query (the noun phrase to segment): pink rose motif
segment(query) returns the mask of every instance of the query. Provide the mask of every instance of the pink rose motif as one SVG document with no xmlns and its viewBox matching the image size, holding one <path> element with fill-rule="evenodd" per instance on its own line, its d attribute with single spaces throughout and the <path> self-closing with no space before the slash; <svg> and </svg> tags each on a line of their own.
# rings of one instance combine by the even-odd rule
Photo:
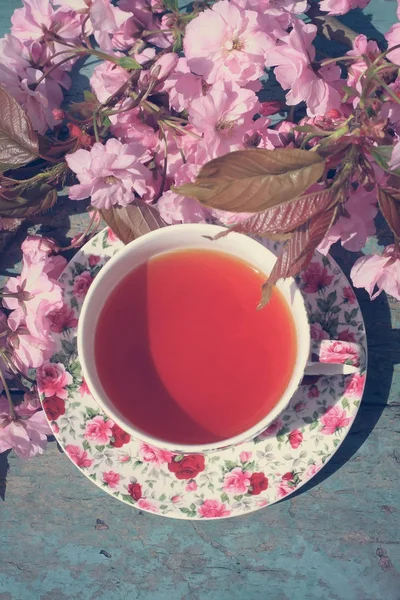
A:
<svg viewBox="0 0 400 600">
<path fill-rule="evenodd" d="M 182 497 L 178 495 L 171 497 L 171 502 L 174 504 L 180 503 L 182 501 Z"/>
<path fill-rule="evenodd" d="M 246 463 L 247 462 L 251 459 L 252 453 L 253 452 L 246 451 L 242 451 L 240 454 L 240 460 L 242 463 Z"/>
<path fill-rule="evenodd" d="M 80 275 L 75 278 L 73 288 L 73 294 L 78 298 L 82 298 L 86 295 L 89 288 L 93 281 L 93 278 L 89 271 L 85 271 Z"/>
<path fill-rule="evenodd" d="M 61 309 L 57 309 L 52 311 L 48 313 L 47 317 L 49 321 L 50 325 L 50 330 L 57 333 L 60 333 L 65 330 L 71 328 L 76 327 L 78 323 L 74 310 L 69 307 L 68 305 L 64 304 Z"/>
<path fill-rule="evenodd" d="M 333 275 L 329 275 L 327 269 L 322 265 L 318 262 L 311 262 L 308 268 L 303 272 L 302 277 L 304 284 L 305 284 L 303 289 L 307 293 L 316 293 L 331 283 L 333 279 Z"/>
<path fill-rule="evenodd" d="M 225 504 L 220 502 L 216 500 L 209 499 L 204 501 L 204 503 L 199 507 L 198 511 L 201 516 L 206 518 L 229 517 L 232 511 L 228 510 Z"/>
<path fill-rule="evenodd" d="M 157 507 L 154 503 L 149 500 L 144 498 L 140 498 L 137 503 L 136 506 L 141 509 L 151 512 L 155 513 L 159 512 Z"/>
<path fill-rule="evenodd" d="M 129 454 L 120 454 L 117 456 L 117 460 L 122 463 L 129 462 L 131 458 Z"/>
<path fill-rule="evenodd" d="M 114 489 L 118 487 L 120 480 L 120 475 L 117 473 L 113 471 L 103 472 L 103 481 L 109 488 Z"/>
<path fill-rule="evenodd" d="M 277 492 L 277 498 L 281 499 L 293 491 L 294 488 L 289 486 L 283 481 L 278 485 Z"/>
<path fill-rule="evenodd" d="M 301 444 L 303 440 L 303 435 L 300 430 L 297 429 L 290 432 L 289 436 L 288 436 L 290 444 L 293 449 L 297 449 Z"/>
<path fill-rule="evenodd" d="M 339 363 L 343 364 L 346 363 L 355 366 L 359 366 L 360 362 L 358 347 L 349 342 L 335 341 L 325 343 L 321 343 L 319 358 L 322 363 Z"/>
<path fill-rule="evenodd" d="M 312 339 L 318 341 L 325 339 L 329 339 L 329 335 L 328 334 L 322 327 L 320 323 L 312 323 L 310 326 L 310 334 Z"/>
<path fill-rule="evenodd" d="M 38 387 L 41 393 L 48 397 L 56 396 L 65 400 L 68 396 L 68 392 L 65 388 L 73 382 L 73 379 L 70 373 L 66 372 L 64 365 L 61 363 L 53 363 L 47 362 L 37 369 L 36 374 Z"/>
<path fill-rule="evenodd" d="M 57 423 L 52 423 L 52 429 L 55 434 L 59 433 L 59 425 L 58 427 Z"/>
<path fill-rule="evenodd" d="M 185 487 L 185 491 L 191 492 L 192 491 L 196 491 L 198 486 L 197 487 L 197 483 L 193 480 L 190 480 Z"/>
<path fill-rule="evenodd" d="M 140 446 L 139 452 L 140 461 L 151 463 L 160 468 L 162 464 L 171 462 L 173 456 L 172 452 L 155 447 L 149 444 L 143 442 Z"/>
<path fill-rule="evenodd" d="M 225 475 L 223 490 L 226 492 L 234 494 L 246 494 L 250 485 L 250 472 L 246 471 L 242 471 L 241 467 L 237 467 Z"/>
<path fill-rule="evenodd" d="M 309 466 L 306 472 L 306 477 L 310 478 L 312 477 L 321 469 L 321 465 L 313 464 Z"/>
<path fill-rule="evenodd" d="M 65 449 L 68 455 L 75 464 L 79 467 L 83 468 L 92 466 L 93 460 L 89 458 L 87 453 L 84 449 L 79 447 L 75 445 L 66 445 Z"/>
<path fill-rule="evenodd" d="M 115 234 L 111 228 L 108 228 L 107 235 L 107 239 L 110 244 L 119 240 L 118 236 Z"/>
<path fill-rule="evenodd" d="M 332 406 L 328 408 L 325 414 L 321 416 L 321 422 L 323 426 L 321 433 L 325 435 L 332 435 L 339 429 L 346 426 L 350 423 L 350 419 L 347 414 L 344 410 L 337 406 Z"/>
<path fill-rule="evenodd" d="M 319 397 L 320 393 L 317 386 L 313 385 L 312 385 L 309 390 L 307 395 L 309 399 L 310 398 L 317 398 Z"/>
<path fill-rule="evenodd" d="M 343 288 L 343 297 L 346 302 L 351 305 L 355 304 L 356 302 L 356 297 L 354 293 L 354 292 L 350 286 L 347 286 Z"/>
<path fill-rule="evenodd" d="M 92 267 L 96 266 L 100 261 L 100 256 L 96 255 L 90 255 L 88 259 L 89 266 Z"/>
<path fill-rule="evenodd" d="M 349 398 L 361 396 L 363 392 L 365 384 L 366 378 L 365 374 L 361 375 L 360 373 L 355 373 L 347 385 L 345 389 L 345 396 Z"/>
<path fill-rule="evenodd" d="M 104 444 L 108 444 L 110 439 L 112 436 L 112 427 L 114 426 L 114 422 L 110 420 L 105 421 L 102 416 L 98 415 L 86 423 L 86 427 L 84 437 L 89 441 L 100 445 Z"/>
</svg>

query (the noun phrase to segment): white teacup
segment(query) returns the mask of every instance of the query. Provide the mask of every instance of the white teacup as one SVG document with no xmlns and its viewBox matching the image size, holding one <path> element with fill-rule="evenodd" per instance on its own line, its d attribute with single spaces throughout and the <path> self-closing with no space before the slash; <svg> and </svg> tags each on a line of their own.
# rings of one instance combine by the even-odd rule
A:
<svg viewBox="0 0 400 600">
<path fill-rule="evenodd" d="M 221 440 L 215 443 L 195 444 L 177 444 L 152 436 L 136 427 L 115 407 L 103 389 L 96 367 L 95 356 L 95 334 L 98 319 L 103 307 L 111 293 L 127 274 L 156 255 L 180 249 L 200 249 L 217 250 L 241 259 L 252 265 L 267 276 L 271 272 L 276 261 L 275 255 L 260 243 L 245 235 L 233 232 L 217 240 L 210 239 L 225 228 L 209 224 L 183 224 L 169 226 L 155 230 L 129 243 L 104 266 L 91 286 L 83 304 L 78 327 L 78 352 L 84 377 L 91 393 L 103 411 L 124 430 L 137 438 L 154 445 L 181 453 L 202 453 L 247 441 L 262 432 L 287 406 L 306 374 L 345 374 L 357 371 L 359 363 L 355 366 L 340 364 L 340 360 L 325 362 L 311 362 L 311 354 L 318 354 L 318 348 L 311 349 L 310 331 L 307 313 L 302 295 L 294 279 L 290 278 L 278 282 L 277 286 L 290 308 L 296 328 L 297 354 L 292 375 L 285 391 L 276 405 L 262 420 L 252 427 L 231 438 Z M 325 345 L 339 342 L 324 341 Z"/>
</svg>

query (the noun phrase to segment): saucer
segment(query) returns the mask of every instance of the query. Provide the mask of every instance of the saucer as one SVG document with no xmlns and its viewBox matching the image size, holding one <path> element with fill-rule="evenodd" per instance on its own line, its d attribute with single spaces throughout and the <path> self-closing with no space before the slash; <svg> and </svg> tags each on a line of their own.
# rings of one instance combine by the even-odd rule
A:
<svg viewBox="0 0 400 600">
<path fill-rule="evenodd" d="M 251 441 L 203 455 L 197 454 L 178 455 L 135 439 L 121 429 L 98 407 L 82 378 L 76 347 L 77 321 L 84 298 L 91 283 L 102 267 L 124 245 L 106 228 L 89 241 L 68 264 L 60 279 L 63 285 L 65 307 L 55 327 L 61 331 L 54 333 L 57 349 L 50 360 L 52 367 L 48 369 L 49 383 L 43 378 L 39 391 L 43 407 L 55 437 L 74 464 L 94 483 L 110 495 L 141 510 L 172 518 L 201 519 L 233 517 L 252 512 L 274 503 L 298 489 L 312 478 L 334 454 L 347 435 L 358 410 L 365 386 L 366 369 L 363 363 L 359 372 L 349 375 L 307 378 L 285 410 L 266 430 Z M 347 342 L 360 343 L 366 353 L 366 335 L 361 311 L 351 286 L 342 271 L 332 259 L 316 254 L 308 268 L 298 280 L 305 298 L 313 340 L 341 340 L 334 352 L 347 353 Z"/>
</svg>

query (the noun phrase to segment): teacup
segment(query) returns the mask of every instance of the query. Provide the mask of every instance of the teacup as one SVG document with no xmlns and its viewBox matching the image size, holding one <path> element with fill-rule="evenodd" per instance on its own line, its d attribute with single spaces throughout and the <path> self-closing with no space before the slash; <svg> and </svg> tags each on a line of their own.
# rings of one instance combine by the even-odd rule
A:
<svg viewBox="0 0 400 600">
<path fill-rule="evenodd" d="M 245 262 L 268 277 L 276 261 L 275 255 L 259 242 L 245 235 L 233 232 L 216 240 L 211 239 L 224 229 L 220 226 L 208 224 L 184 224 L 165 227 L 151 232 L 129 243 L 104 266 L 89 289 L 82 308 L 78 328 L 78 352 L 85 380 L 91 393 L 106 415 L 132 436 L 150 444 L 179 453 L 203 453 L 241 443 L 250 440 L 267 428 L 288 405 L 301 383 L 305 374 L 343 375 L 358 371 L 361 348 L 356 344 L 351 344 L 351 355 L 342 355 L 337 346 L 340 342 L 325 340 L 319 345 L 311 343 L 309 322 L 303 296 L 294 279 L 290 278 L 278 282 L 277 287 L 284 299 L 293 318 L 296 341 L 296 354 L 290 378 L 277 403 L 255 424 L 236 435 L 210 443 L 180 443 L 162 435 L 153 435 L 137 426 L 110 399 L 103 386 L 97 368 L 95 356 L 95 336 L 100 314 L 110 295 L 125 277 L 141 265 L 160 255 L 181 250 L 210 250 L 222 252 Z M 336 344 L 336 350 L 329 352 L 329 347 Z"/>
</svg>

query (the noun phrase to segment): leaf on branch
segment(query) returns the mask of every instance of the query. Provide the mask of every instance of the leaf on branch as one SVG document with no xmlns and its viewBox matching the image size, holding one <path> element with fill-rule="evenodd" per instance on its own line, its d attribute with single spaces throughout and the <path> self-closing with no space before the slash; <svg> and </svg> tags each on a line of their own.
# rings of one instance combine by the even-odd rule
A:
<svg viewBox="0 0 400 600">
<path fill-rule="evenodd" d="M 291 238 L 285 245 L 282 252 L 278 258 L 268 279 L 264 284 L 262 290 L 262 298 L 258 308 L 262 308 L 269 302 L 273 289 L 274 284 L 279 280 L 295 276 L 308 265 L 316 249 L 328 231 L 335 221 L 337 213 L 337 206 L 333 206 L 328 210 L 315 216 L 295 230 Z"/>
<path fill-rule="evenodd" d="M 38 138 L 34 130 L 30 120 L 22 108 L 16 101 L 4 88 L 0 86 L 0 173 L 16 167 L 24 165 L 37 158 L 39 154 Z"/>
<path fill-rule="evenodd" d="M 39 183 L 34 186 L 19 193 L 4 191 L 0 197 L 0 217 L 16 218 L 20 219 L 30 217 L 38 213 L 44 212 L 52 207 L 55 203 L 57 199 L 57 191 L 53 187 L 46 183 Z"/>
<path fill-rule="evenodd" d="M 203 204 L 209 207 L 234 212 L 260 212 L 277 205 L 293 200 L 303 193 L 323 175 L 326 160 L 314 152 L 304 150 L 284 148 L 271 150 L 259 149 L 242 150 L 230 153 L 212 160 L 202 167 L 194 183 L 187 184 L 174 189 L 177 193 L 195 198 Z"/>
<path fill-rule="evenodd" d="M 319 213 L 328 209 L 336 203 L 336 199 L 334 194 L 331 189 L 324 189 L 324 190 L 305 195 L 284 204 L 266 210 L 230 227 L 224 231 L 216 235 L 214 239 L 226 236 L 230 231 L 269 237 L 276 234 L 288 234 L 303 224 L 308 220 Z"/>
<path fill-rule="evenodd" d="M 380 209 L 385 219 L 396 238 L 400 239 L 400 194 L 399 190 L 395 190 L 385 189 L 378 186 L 378 200 Z"/>
<path fill-rule="evenodd" d="M 166 225 L 156 208 L 146 203 L 134 200 L 134 202 L 124 207 L 119 206 L 108 209 L 104 209 L 100 210 L 100 214 L 106 223 L 123 243 L 126 244 L 143 235 L 153 230 L 157 229 Z"/>
<path fill-rule="evenodd" d="M 388 164 L 391 158 L 393 148 L 392 144 L 391 146 L 386 145 L 384 146 L 372 146 L 369 148 L 369 152 L 375 160 L 378 165 L 383 169 L 387 171 L 389 170 Z"/>
<path fill-rule="evenodd" d="M 118 64 L 123 68 L 129 71 L 130 70 L 138 70 L 142 69 L 142 67 L 138 61 L 137 61 L 132 57 L 124 56 L 118 60 Z"/>
</svg>

